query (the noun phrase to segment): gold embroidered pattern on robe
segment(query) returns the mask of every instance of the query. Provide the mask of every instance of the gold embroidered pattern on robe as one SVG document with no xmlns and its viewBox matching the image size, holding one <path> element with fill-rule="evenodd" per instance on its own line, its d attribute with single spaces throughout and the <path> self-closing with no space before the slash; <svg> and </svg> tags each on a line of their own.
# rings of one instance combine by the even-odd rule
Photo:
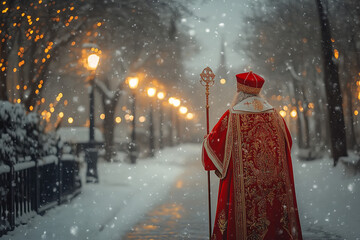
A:
<svg viewBox="0 0 360 240">
<path fill-rule="evenodd" d="M 267 210 L 270 209 L 276 198 L 280 203 L 283 218 L 282 225 L 285 231 L 292 235 L 289 231 L 295 225 L 286 220 L 287 216 L 295 214 L 288 169 L 285 145 L 285 138 L 277 117 L 275 113 L 267 113 L 263 114 L 231 114 L 233 137 L 233 149 L 235 154 L 234 169 L 235 212 L 236 230 L 237 239 L 250 239 L 252 240 L 263 239 L 267 232 L 270 224 L 269 216 L 267 216 Z"/>
<path fill-rule="evenodd" d="M 228 124 L 228 116 L 224 117 L 224 118 L 221 123 L 220 131 L 224 131 Z"/>
<path fill-rule="evenodd" d="M 224 208 L 219 216 L 218 223 L 219 229 L 222 235 L 223 235 L 225 230 L 226 230 L 227 226 L 227 223 L 226 216 Z"/>
<path fill-rule="evenodd" d="M 256 99 L 254 99 L 252 103 L 254 106 L 255 110 L 262 111 L 264 107 L 263 104 L 260 100 Z"/>
</svg>

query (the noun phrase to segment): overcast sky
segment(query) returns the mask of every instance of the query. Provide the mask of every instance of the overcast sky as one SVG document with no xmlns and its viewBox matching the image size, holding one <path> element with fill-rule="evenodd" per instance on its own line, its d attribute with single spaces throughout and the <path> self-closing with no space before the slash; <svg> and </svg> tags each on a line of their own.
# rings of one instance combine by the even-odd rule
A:
<svg viewBox="0 0 360 240">
<path fill-rule="evenodd" d="M 194 6 L 193 12 L 202 19 L 192 18 L 187 19 L 187 23 L 191 27 L 190 34 L 194 35 L 199 42 L 202 50 L 194 58 L 187 62 L 188 69 L 196 74 L 208 65 L 210 67 L 215 71 L 218 67 L 220 55 L 221 37 L 223 36 L 227 45 L 225 50 L 226 54 L 227 65 L 230 69 L 232 67 L 234 72 L 242 72 L 245 66 L 244 57 L 235 52 L 234 45 L 235 39 L 239 38 L 241 33 L 241 27 L 243 26 L 241 14 L 244 12 L 244 4 L 237 0 L 213 0 L 209 1 L 205 1 Z"/>
</svg>

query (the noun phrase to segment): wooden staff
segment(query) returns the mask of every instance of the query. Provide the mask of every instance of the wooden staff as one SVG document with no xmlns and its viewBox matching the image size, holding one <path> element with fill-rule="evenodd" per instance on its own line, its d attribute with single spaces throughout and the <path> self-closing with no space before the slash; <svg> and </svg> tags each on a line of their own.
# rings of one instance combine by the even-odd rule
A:
<svg viewBox="0 0 360 240">
<path fill-rule="evenodd" d="M 200 75 L 201 79 L 200 81 L 201 85 L 205 86 L 206 92 L 205 91 L 206 97 L 206 114 L 207 130 L 207 134 L 209 134 L 209 88 L 214 85 L 214 79 L 215 75 L 211 69 L 210 67 L 206 67 L 202 72 Z M 211 239 L 212 228 L 211 223 L 211 198 L 210 179 L 210 171 L 207 171 L 208 181 L 208 202 L 209 222 L 209 239 Z"/>
</svg>

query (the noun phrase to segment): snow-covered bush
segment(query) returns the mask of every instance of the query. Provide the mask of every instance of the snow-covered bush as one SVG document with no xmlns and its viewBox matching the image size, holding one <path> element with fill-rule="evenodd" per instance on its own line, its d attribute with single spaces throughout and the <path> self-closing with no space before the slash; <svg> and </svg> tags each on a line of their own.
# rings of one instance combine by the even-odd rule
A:
<svg viewBox="0 0 360 240">
<path fill-rule="evenodd" d="M 34 159 L 44 156 L 57 154 L 57 149 L 58 140 L 55 134 L 47 133 L 44 132 L 45 126 L 44 127 L 45 122 L 41 120 L 40 116 L 37 113 L 33 112 L 27 114 L 23 106 L 19 104 L 14 104 L 4 101 L 0 101 L 0 157 L 0 162 L 11 163 L 15 163 L 22 160 L 29 159 L 25 156 L 29 156 Z"/>
</svg>

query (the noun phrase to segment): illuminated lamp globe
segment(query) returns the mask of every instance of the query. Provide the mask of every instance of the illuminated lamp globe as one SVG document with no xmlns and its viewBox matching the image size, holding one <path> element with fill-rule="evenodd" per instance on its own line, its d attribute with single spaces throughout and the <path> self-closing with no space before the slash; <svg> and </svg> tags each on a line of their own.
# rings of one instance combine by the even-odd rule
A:
<svg viewBox="0 0 360 240">
<path fill-rule="evenodd" d="M 156 89 L 152 87 L 147 89 L 147 93 L 149 97 L 154 97 L 156 93 Z"/>
<path fill-rule="evenodd" d="M 174 103 L 175 98 L 174 97 L 170 97 L 168 100 L 169 104 L 173 105 Z"/>
<path fill-rule="evenodd" d="M 186 114 L 188 111 L 187 107 L 182 106 L 179 108 L 179 112 L 182 114 Z"/>
<path fill-rule="evenodd" d="M 290 112 L 290 116 L 293 118 L 296 118 L 297 116 L 297 111 L 295 109 Z"/>
<path fill-rule="evenodd" d="M 139 78 L 135 77 L 131 78 L 129 78 L 128 83 L 130 88 L 132 89 L 136 89 L 138 85 L 139 81 Z"/>
<path fill-rule="evenodd" d="M 89 69 L 92 70 L 96 70 L 97 67 L 99 62 L 100 58 L 97 54 L 92 54 L 90 55 L 89 55 L 87 60 L 88 66 Z"/>
<path fill-rule="evenodd" d="M 178 99 L 174 99 L 173 104 L 175 107 L 179 107 L 181 103 L 182 102 Z"/>
<path fill-rule="evenodd" d="M 194 118 L 194 114 L 192 113 L 187 113 L 186 117 L 188 120 L 192 120 Z"/>
<path fill-rule="evenodd" d="M 157 98 L 160 100 L 164 99 L 165 95 L 165 93 L 163 92 L 159 92 L 158 91 Z"/>
</svg>

